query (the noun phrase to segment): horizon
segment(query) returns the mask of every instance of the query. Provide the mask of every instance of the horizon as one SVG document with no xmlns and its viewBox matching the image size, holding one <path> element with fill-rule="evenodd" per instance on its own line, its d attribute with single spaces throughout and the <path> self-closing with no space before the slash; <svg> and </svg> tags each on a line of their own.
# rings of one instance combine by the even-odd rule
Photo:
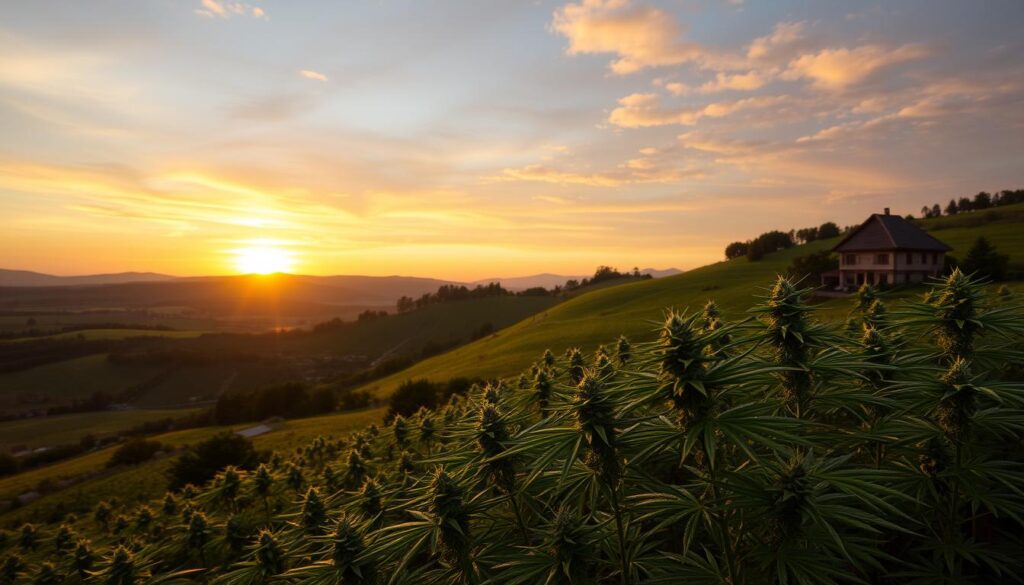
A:
<svg viewBox="0 0 1024 585">
<path fill-rule="evenodd" d="M 971 5 L 950 1 L 808 6 L 797 1 L 757 5 L 740 0 L 679 3 L 662 0 L 592 0 L 422 5 L 412 0 L 344 5 L 320 1 L 163 0 L 137 3 L 48 1 L 7 6 L 0 30 L 0 237 L 0 266 L 61 276 L 137 272 L 203 276 L 279 272 L 306 275 L 408 276 L 470 283 L 505 274 L 589 274 L 597 265 L 693 268 L 720 261 L 725 244 L 776 229 L 785 231 L 830 222 L 851 226 L 886 207 L 901 215 L 973 193 L 1021 187 L 1024 152 L 1024 41 L 1018 40 L 1024 5 L 1011 1 Z"/>
<path fill-rule="evenodd" d="M 494 276 L 463 280 L 411 274 L 314 274 L 287 272 L 261 272 L 214 274 L 195 274 L 189 275 L 171 274 L 158 272 L 129 270 L 116 272 L 61 274 L 42 272 L 28 269 L 12 268 L 0 266 L 0 271 L 5 270 L 16 272 L 28 272 L 46 276 L 65 278 L 113 276 L 132 274 L 161 276 L 178 279 L 228 277 L 255 277 L 296 276 L 318 278 L 343 277 L 398 278 L 412 278 L 437 280 L 465 284 L 481 283 L 487 281 L 509 280 L 547 276 L 554 276 L 571 278 L 588 277 L 590 273 L 572 273 L 560 274 L 543 271 L 527 274 L 518 274 L 510 276 Z M 643 273 L 650 271 L 662 272 L 675 270 L 683 273 L 684 270 L 674 267 L 659 268 L 647 267 L 639 270 Z M 627 270 L 620 267 L 612 267 L 621 270 Z"/>
</svg>

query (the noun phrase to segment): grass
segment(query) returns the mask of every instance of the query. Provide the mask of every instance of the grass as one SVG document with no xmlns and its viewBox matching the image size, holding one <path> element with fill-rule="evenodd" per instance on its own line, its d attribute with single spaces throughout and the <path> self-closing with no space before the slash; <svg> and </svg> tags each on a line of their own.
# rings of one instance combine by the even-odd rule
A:
<svg viewBox="0 0 1024 585">
<path fill-rule="evenodd" d="M 716 263 L 670 277 L 597 290 L 574 298 L 522 321 L 489 337 L 421 362 L 405 370 L 367 385 L 363 389 L 385 397 L 405 380 L 423 378 L 441 380 L 459 376 L 495 377 L 509 375 L 525 369 L 548 348 L 557 353 L 576 346 L 592 351 L 601 343 L 612 343 L 621 333 L 635 340 L 651 339 L 652 322 L 659 320 L 664 308 L 671 307 L 699 310 L 708 299 L 715 299 L 726 318 L 739 319 L 778 273 L 784 272 L 795 257 L 831 248 L 839 241 L 831 238 L 767 255 L 761 262 L 749 262 L 744 258 Z M 1011 265 L 1020 265 L 1024 260 L 1024 216 L 1015 212 L 1023 205 L 1005 207 L 999 221 L 976 226 L 977 218 L 972 214 L 922 221 L 926 228 L 941 220 L 944 228 L 934 234 L 953 247 L 952 255 L 962 259 L 977 237 L 984 235 L 1002 252 L 1011 255 Z M 844 319 L 851 306 L 847 299 L 833 299 L 818 305 L 824 319 Z"/>
<path fill-rule="evenodd" d="M 0 516 L 0 525 L 17 526 L 26 521 L 43 521 L 59 510 L 71 511 L 81 514 L 91 509 L 97 502 L 114 498 L 125 503 L 147 501 L 163 495 L 167 484 L 166 473 L 173 461 L 172 457 L 163 457 L 135 467 L 127 468 L 86 480 L 45 496 L 23 507 L 11 510 Z M 252 438 L 256 449 L 287 452 L 306 444 L 318 436 L 332 435 L 338 437 L 381 421 L 385 412 L 383 408 L 286 421 L 271 432 Z M 115 447 L 112 447 L 53 465 L 0 480 L 0 502 L 9 501 L 21 494 L 35 489 L 44 482 L 54 486 L 64 481 L 103 471 Z M 151 438 L 175 449 L 197 443 L 226 429 L 240 430 L 253 424 L 246 424 L 230 427 L 207 427 L 177 431 L 156 436 Z"/>
<path fill-rule="evenodd" d="M 0 423 L 0 450 L 8 450 L 16 446 L 31 448 L 45 447 L 76 442 L 85 435 L 92 435 L 98 438 L 111 435 L 146 422 L 195 414 L 199 409 L 156 409 L 154 410 L 126 410 L 94 412 L 22 419 Z"/>
</svg>

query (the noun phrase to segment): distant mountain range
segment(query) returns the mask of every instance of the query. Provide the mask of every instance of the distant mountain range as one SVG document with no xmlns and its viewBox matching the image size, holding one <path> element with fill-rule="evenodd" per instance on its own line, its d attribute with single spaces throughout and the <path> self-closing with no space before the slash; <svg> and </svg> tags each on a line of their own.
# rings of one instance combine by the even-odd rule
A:
<svg viewBox="0 0 1024 585">
<path fill-rule="evenodd" d="M 34 287 L 96 285 L 115 284 L 133 282 L 156 282 L 172 280 L 177 278 L 169 275 L 147 272 L 130 272 L 76 276 L 58 276 L 29 271 L 0 269 L 0 287 Z"/>
<path fill-rule="evenodd" d="M 0 269 L 0 309 L 19 310 L 30 308 L 141 308 L 183 306 L 213 312 L 252 315 L 282 313 L 311 316 L 332 313 L 339 307 L 393 307 L 396 300 L 401 296 L 419 297 L 447 284 L 474 286 L 496 281 L 513 291 L 539 286 L 550 288 L 583 276 L 544 274 L 522 277 L 485 279 L 469 283 L 419 277 L 342 275 L 332 276 L 279 275 L 261 276 L 246 275 L 230 276 L 176 277 L 162 274 L 133 272 L 77 276 L 57 276 L 28 271 Z M 657 277 L 679 273 L 676 269 L 662 270 L 647 269 L 643 271 Z"/>
</svg>

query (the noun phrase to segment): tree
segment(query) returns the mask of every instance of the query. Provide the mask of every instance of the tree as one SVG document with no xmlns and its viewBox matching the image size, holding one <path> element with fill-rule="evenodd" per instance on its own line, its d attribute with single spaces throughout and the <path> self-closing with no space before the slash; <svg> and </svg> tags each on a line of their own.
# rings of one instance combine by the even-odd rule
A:
<svg viewBox="0 0 1024 585">
<path fill-rule="evenodd" d="M 825 222 L 818 228 L 817 239 L 827 239 L 837 237 L 840 235 L 840 228 L 833 222 Z"/>
<path fill-rule="evenodd" d="M 136 465 L 148 461 L 159 451 L 163 448 L 162 444 L 156 441 L 149 440 L 142 438 L 137 438 L 129 441 L 120 446 L 112 455 L 107 463 L 107 467 L 115 467 L 121 465 Z"/>
<path fill-rule="evenodd" d="M 790 278 L 796 281 L 805 280 L 805 285 L 812 286 L 819 282 L 823 273 L 837 269 L 839 265 L 837 257 L 827 250 L 822 251 L 799 257 L 793 260 L 792 264 L 788 267 L 787 272 Z"/>
<path fill-rule="evenodd" d="M 426 379 L 408 380 L 402 383 L 389 398 L 389 409 L 384 419 L 389 420 L 394 416 L 399 415 L 407 417 L 413 415 L 422 407 L 430 409 L 436 408 L 439 402 L 439 394 L 437 385 Z"/>
<path fill-rule="evenodd" d="M 213 478 L 223 468 L 231 466 L 249 470 L 254 469 L 260 462 L 261 457 L 250 440 L 230 431 L 224 431 L 191 447 L 173 463 L 168 472 L 170 490 L 178 489 L 188 484 L 201 485 Z"/>
<path fill-rule="evenodd" d="M 952 199 L 951 198 L 945 209 L 946 215 L 956 215 L 959 210 L 956 200 Z"/>
<path fill-rule="evenodd" d="M 406 296 L 402 296 L 397 300 L 396 306 L 398 313 L 405 313 L 410 311 L 416 308 L 416 304 L 414 300 L 410 297 Z"/>
<path fill-rule="evenodd" d="M 992 195 L 983 191 L 976 194 L 972 203 L 973 210 L 983 210 L 992 207 Z"/>
<path fill-rule="evenodd" d="M 957 205 L 959 213 L 963 213 L 971 211 L 973 209 L 971 200 L 966 197 L 962 197 L 958 199 Z"/>
<path fill-rule="evenodd" d="M 748 261 L 760 261 L 764 256 L 764 246 L 760 239 L 753 241 L 749 247 L 747 253 L 747 257 Z"/>
<path fill-rule="evenodd" d="M 750 244 L 747 242 L 741 242 L 737 241 L 726 246 L 725 251 L 725 257 L 728 259 L 734 259 L 747 255 Z"/>
<path fill-rule="evenodd" d="M 930 217 L 940 217 L 942 213 L 940 205 L 936 203 L 932 206 L 931 210 L 931 214 Z"/>
<path fill-rule="evenodd" d="M 998 253 L 996 248 L 982 235 L 974 243 L 961 264 L 961 270 L 967 274 L 975 274 L 980 277 L 986 277 L 996 281 L 1005 279 L 1009 259 L 1008 255 Z"/>
</svg>

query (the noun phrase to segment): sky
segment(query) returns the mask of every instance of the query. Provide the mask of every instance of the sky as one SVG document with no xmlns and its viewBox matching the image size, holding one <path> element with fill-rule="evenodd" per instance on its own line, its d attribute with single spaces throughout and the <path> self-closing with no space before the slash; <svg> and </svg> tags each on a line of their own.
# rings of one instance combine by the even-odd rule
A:
<svg viewBox="0 0 1024 585">
<path fill-rule="evenodd" d="M 1018 0 L 882 2 L 580 0 L 576 1 L 306 0 L 7 0 L 0 19 L 0 267 L 66 274 L 139 270 L 184 275 L 236 273 L 269 261 L 298 274 L 401 274 L 465 280 L 539 273 L 585 274 L 598 265 L 692 268 L 722 259 L 724 245 L 773 229 L 799 228 L 831 221 L 848 226 L 887 206 L 900 215 L 973 192 L 1024 187 L 1024 4 Z"/>
</svg>

